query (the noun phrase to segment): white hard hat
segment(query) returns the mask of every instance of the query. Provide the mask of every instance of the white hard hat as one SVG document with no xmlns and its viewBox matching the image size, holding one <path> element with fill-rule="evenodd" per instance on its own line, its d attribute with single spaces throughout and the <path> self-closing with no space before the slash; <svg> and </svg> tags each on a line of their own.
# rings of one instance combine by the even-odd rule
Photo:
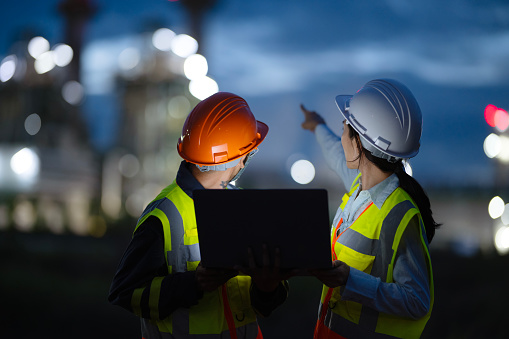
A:
<svg viewBox="0 0 509 339">
<path fill-rule="evenodd" d="M 377 79 L 367 82 L 355 95 L 340 95 L 336 97 L 336 103 L 340 111 L 347 121 L 361 137 L 361 144 L 375 156 L 394 162 L 398 160 L 414 157 L 419 152 L 420 140 L 422 129 L 422 115 L 418 103 L 409 89 L 398 81 L 390 79 Z"/>
</svg>

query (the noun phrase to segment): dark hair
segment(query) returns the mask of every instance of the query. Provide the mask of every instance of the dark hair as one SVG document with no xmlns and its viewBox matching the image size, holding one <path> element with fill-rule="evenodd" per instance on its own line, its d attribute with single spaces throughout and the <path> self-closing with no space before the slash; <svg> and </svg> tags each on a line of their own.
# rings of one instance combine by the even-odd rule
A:
<svg viewBox="0 0 509 339">
<path fill-rule="evenodd" d="M 381 158 L 373 156 L 369 151 L 362 147 L 358 134 L 350 125 L 346 125 L 349 127 L 349 138 L 355 138 L 358 149 L 363 150 L 355 160 L 359 159 L 363 155 L 371 162 L 381 170 L 386 173 L 393 172 L 397 175 L 400 182 L 400 186 L 408 193 L 415 202 L 421 214 L 424 224 L 426 232 L 428 243 L 431 243 L 435 233 L 435 229 L 442 225 L 433 220 L 430 201 L 426 193 L 416 179 L 406 173 L 404 169 L 404 166 L 401 160 L 393 163 Z"/>
</svg>

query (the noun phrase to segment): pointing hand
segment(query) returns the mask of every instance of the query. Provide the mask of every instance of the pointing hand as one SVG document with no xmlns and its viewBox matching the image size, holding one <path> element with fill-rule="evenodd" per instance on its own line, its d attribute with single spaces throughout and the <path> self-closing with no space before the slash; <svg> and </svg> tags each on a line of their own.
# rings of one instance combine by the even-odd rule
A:
<svg viewBox="0 0 509 339">
<path fill-rule="evenodd" d="M 301 125 L 303 129 L 309 130 L 313 132 L 318 124 L 325 124 L 325 120 L 318 114 L 316 112 L 307 110 L 304 106 L 305 105 L 301 104 L 300 107 L 304 115 L 305 120 L 304 121 Z"/>
</svg>

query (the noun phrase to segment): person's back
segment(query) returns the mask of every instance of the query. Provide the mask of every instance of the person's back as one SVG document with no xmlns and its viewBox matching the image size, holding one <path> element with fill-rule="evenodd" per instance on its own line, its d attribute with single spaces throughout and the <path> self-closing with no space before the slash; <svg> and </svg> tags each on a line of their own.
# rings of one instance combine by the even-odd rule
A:
<svg viewBox="0 0 509 339">
<path fill-rule="evenodd" d="M 238 178 L 268 132 L 268 127 L 255 119 L 244 99 L 230 93 L 222 92 L 207 98 L 195 107 L 186 120 L 177 147 L 179 154 L 183 159 L 175 180 L 160 193 L 145 209 L 138 221 L 131 241 L 121 261 L 110 290 L 109 301 L 124 308 L 140 317 L 142 324 L 142 337 L 146 339 L 159 338 L 231 338 L 253 338 L 262 337 L 256 319 L 257 314 L 267 316 L 287 298 L 287 282 L 271 281 L 269 285 L 258 286 L 249 276 L 239 275 L 237 271 L 212 269 L 200 266 L 200 254 L 193 200 L 193 189 L 205 189 L 235 188 L 228 183 Z"/>
</svg>

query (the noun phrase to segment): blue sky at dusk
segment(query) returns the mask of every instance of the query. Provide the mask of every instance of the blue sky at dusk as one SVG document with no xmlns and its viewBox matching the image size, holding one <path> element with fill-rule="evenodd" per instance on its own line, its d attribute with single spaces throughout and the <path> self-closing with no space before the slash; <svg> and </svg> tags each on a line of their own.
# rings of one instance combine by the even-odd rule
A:
<svg viewBox="0 0 509 339">
<path fill-rule="evenodd" d="M 413 162 L 415 177 L 425 182 L 447 185 L 466 184 L 484 185 L 493 183 L 493 163 L 483 152 L 483 139 L 493 131 L 484 121 L 483 110 L 489 103 L 509 110 L 509 4 L 505 1 L 427 0 L 334 1 L 218 0 L 215 8 L 205 16 L 202 45 L 209 64 L 209 75 L 219 83 L 220 90 L 235 92 L 247 100 L 257 118 L 270 126 L 269 134 L 252 166 L 275 166 L 284 171 L 289 157 L 298 153 L 320 166 L 326 166 L 311 134 L 301 129 L 300 103 L 321 113 L 334 130 L 338 132 L 341 119 L 334 103 L 334 97 L 339 94 L 352 94 L 369 80 L 380 77 L 395 78 L 405 83 L 414 93 L 420 104 L 424 120 L 421 152 Z M 85 45 L 91 48 L 121 40 L 154 26 L 165 26 L 179 33 L 189 33 L 187 14 L 178 3 L 164 0 L 127 1 L 97 0 L 98 12 L 90 21 L 86 30 Z M 26 30 L 45 37 L 54 45 L 64 39 L 64 21 L 57 10 L 58 0 L 38 1 L 11 2 L 0 11 L 0 58 L 8 55 L 11 46 Z M 105 120 L 91 126 L 99 147 L 107 147 L 115 130 L 115 115 L 105 115 Z M 109 93 L 97 93 L 97 89 L 86 88 L 105 103 L 103 109 L 115 109 Z M 96 64 L 89 64 L 84 67 L 93 70 Z"/>
</svg>

